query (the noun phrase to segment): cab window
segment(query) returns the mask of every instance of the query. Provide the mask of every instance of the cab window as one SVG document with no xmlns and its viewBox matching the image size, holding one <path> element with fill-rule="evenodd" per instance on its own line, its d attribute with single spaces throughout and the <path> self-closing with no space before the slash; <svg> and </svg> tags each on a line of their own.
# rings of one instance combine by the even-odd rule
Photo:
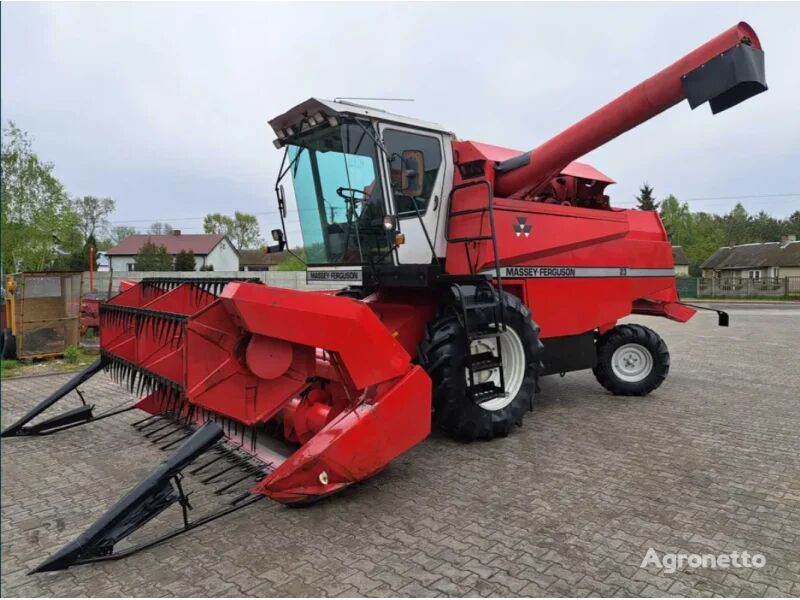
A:
<svg viewBox="0 0 800 600">
<path fill-rule="evenodd" d="M 398 130 L 385 130 L 383 142 L 388 154 L 392 189 L 396 213 L 399 218 L 417 217 L 417 212 L 424 214 L 432 196 L 435 182 L 442 162 L 441 145 L 437 138 Z"/>
</svg>

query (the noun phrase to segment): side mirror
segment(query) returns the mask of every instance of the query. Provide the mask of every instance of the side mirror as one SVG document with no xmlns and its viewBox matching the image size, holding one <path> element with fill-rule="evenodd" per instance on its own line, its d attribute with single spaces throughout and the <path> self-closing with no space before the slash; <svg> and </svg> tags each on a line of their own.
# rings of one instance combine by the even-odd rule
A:
<svg viewBox="0 0 800 600">
<path fill-rule="evenodd" d="M 285 194 L 283 185 L 281 184 L 276 191 L 277 195 L 278 202 L 278 206 L 281 217 L 285 219 L 287 215 L 287 212 L 285 200 Z M 273 233 L 274 236 L 274 230 Z"/>
<path fill-rule="evenodd" d="M 405 196 L 415 197 L 421 195 L 423 191 L 424 157 L 423 152 L 419 150 L 404 150 L 402 154 L 401 179 L 400 193 Z"/>
<path fill-rule="evenodd" d="M 273 229 L 271 232 L 272 239 L 277 243 L 277 250 L 271 250 L 275 247 L 269 247 L 269 252 L 275 251 L 280 252 L 284 250 L 285 244 L 283 233 L 281 229 Z"/>
</svg>

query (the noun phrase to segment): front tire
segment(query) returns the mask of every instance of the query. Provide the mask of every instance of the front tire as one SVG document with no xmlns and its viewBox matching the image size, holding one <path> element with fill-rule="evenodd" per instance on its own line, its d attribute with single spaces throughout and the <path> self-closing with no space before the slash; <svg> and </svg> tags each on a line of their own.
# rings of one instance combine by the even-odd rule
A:
<svg viewBox="0 0 800 600">
<path fill-rule="evenodd" d="M 433 382 L 433 422 L 438 428 L 454 438 L 462 441 L 485 440 L 507 436 L 514 426 L 521 426 L 525 412 L 532 409 L 541 355 L 542 345 L 538 338 L 539 327 L 531 320 L 530 310 L 514 295 L 502 293 L 507 331 L 499 338 L 501 346 L 508 393 L 505 397 L 495 398 L 479 404 L 473 401 L 467 389 L 467 352 L 477 353 L 487 348 L 472 348 L 481 342 L 468 342 L 463 326 L 452 310 L 433 321 L 420 347 L 420 360 Z M 492 320 L 491 310 L 471 316 L 470 326 L 475 328 L 486 327 Z M 484 377 L 495 377 L 494 372 L 484 371 Z"/>
<path fill-rule="evenodd" d="M 633 396 L 645 396 L 660 386 L 668 374 L 670 363 L 669 351 L 663 339 L 654 331 L 641 325 L 626 324 L 615 327 L 600 338 L 597 345 L 598 361 L 593 371 L 599 383 L 606 389 L 616 395 Z"/>
</svg>

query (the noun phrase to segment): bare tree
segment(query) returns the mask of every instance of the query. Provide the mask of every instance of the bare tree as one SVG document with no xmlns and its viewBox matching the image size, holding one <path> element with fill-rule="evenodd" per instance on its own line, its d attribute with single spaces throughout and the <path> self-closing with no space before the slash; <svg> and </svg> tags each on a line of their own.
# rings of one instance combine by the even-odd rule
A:
<svg viewBox="0 0 800 600">
<path fill-rule="evenodd" d="M 107 230 L 109 226 L 108 216 L 115 210 L 115 203 L 113 199 L 109 198 L 100 198 L 92 196 L 84 196 L 81 198 L 76 198 L 72 201 L 75 211 L 79 218 L 79 227 L 84 240 L 97 236 L 97 234 L 104 234 Z"/>
<path fill-rule="evenodd" d="M 137 231 L 134 227 L 126 226 L 115 226 L 110 229 L 109 242 L 112 246 L 118 245 L 122 240 L 128 237 L 137 233 Z"/>
<path fill-rule="evenodd" d="M 159 222 L 155 222 L 148 228 L 148 233 L 152 235 L 167 235 L 173 233 L 174 229 L 170 224 L 166 223 Z"/>
</svg>

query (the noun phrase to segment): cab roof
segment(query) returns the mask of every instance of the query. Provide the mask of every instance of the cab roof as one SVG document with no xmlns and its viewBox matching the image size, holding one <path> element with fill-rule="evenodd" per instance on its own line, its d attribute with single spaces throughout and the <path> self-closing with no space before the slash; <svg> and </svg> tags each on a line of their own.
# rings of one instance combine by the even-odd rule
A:
<svg viewBox="0 0 800 600">
<path fill-rule="evenodd" d="M 292 108 L 286 112 L 270 120 L 269 124 L 278 136 L 282 129 L 298 124 L 304 118 L 321 113 L 326 117 L 338 117 L 342 116 L 365 117 L 408 126 L 442 133 L 451 134 L 446 128 L 439 124 L 391 113 L 378 108 L 340 100 L 337 101 L 319 98 L 311 98 Z"/>
</svg>

